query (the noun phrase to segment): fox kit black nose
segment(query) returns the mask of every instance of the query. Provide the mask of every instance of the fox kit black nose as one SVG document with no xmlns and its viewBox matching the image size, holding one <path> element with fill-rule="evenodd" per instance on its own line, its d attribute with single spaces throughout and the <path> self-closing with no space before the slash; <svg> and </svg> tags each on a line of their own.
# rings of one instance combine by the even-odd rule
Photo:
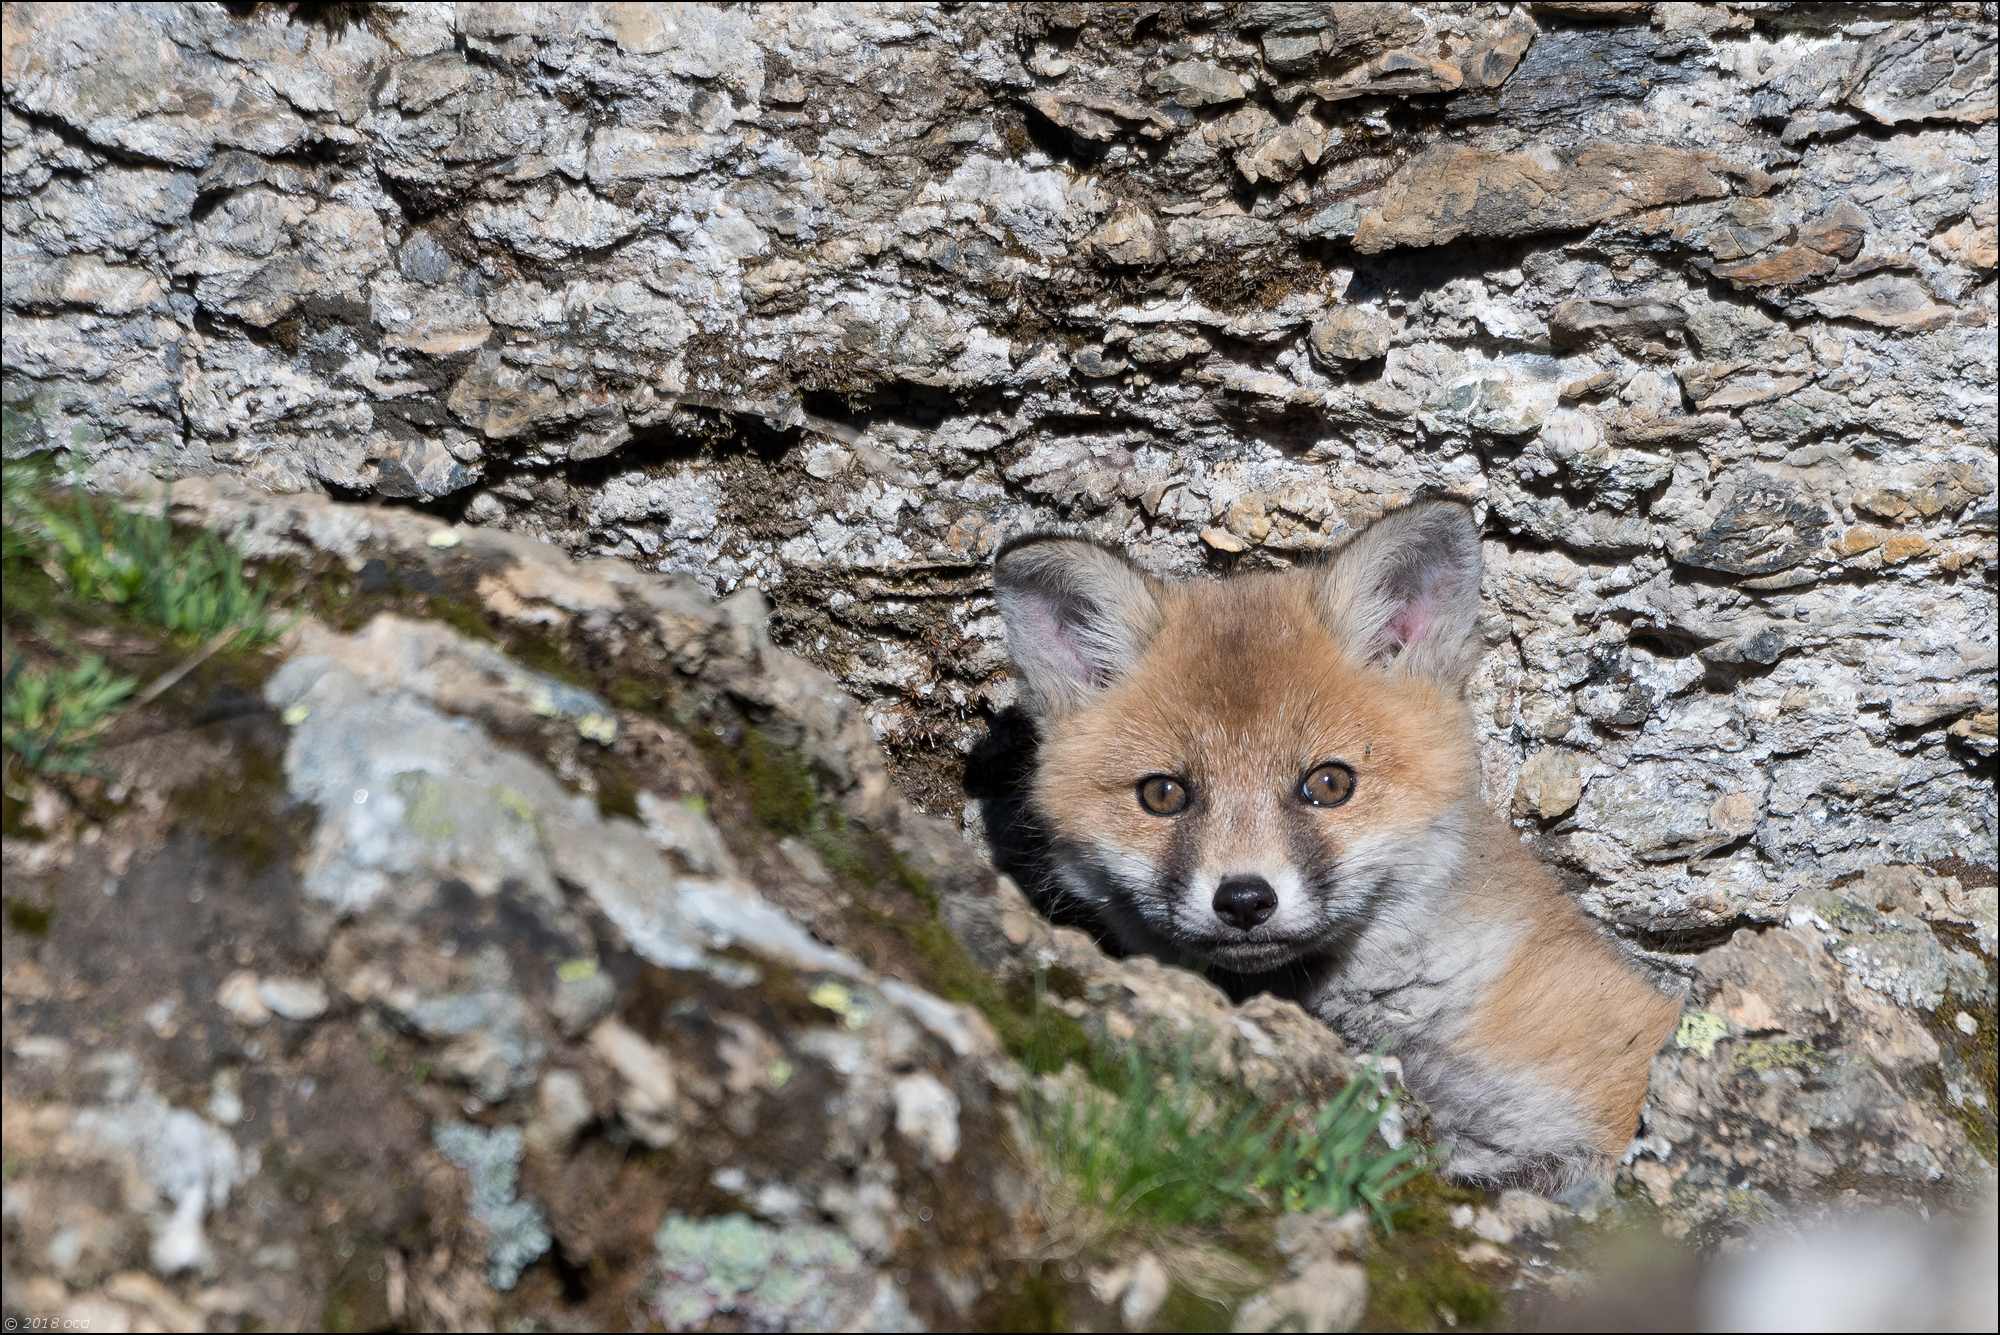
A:
<svg viewBox="0 0 2000 1335">
<path fill-rule="evenodd" d="M 1248 931 L 1269 918 L 1277 908 L 1277 894 L 1264 878 L 1251 876 L 1225 879 L 1219 885 L 1212 903 L 1216 914 L 1225 922 L 1243 931 Z"/>
</svg>

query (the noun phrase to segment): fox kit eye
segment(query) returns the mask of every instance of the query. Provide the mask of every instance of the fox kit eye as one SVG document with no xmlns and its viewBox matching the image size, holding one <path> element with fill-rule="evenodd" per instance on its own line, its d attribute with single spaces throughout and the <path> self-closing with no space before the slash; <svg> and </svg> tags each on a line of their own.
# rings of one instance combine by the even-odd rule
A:
<svg viewBox="0 0 2000 1335">
<path fill-rule="evenodd" d="M 1342 805 L 1352 794 L 1356 780 L 1354 772 L 1347 766 L 1336 762 L 1321 765 L 1309 772 L 1301 782 L 1299 792 L 1301 799 L 1311 805 L 1328 808 Z"/>
<path fill-rule="evenodd" d="M 1154 815 L 1167 816 L 1177 815 L 1186 809 L 1190 800 L 1189 790 L 1183 782 L 1170 776 L 1154 775 L 1141 780 L 1137 789 L 1138 800 L 1143 809 Z"/>
</svg>

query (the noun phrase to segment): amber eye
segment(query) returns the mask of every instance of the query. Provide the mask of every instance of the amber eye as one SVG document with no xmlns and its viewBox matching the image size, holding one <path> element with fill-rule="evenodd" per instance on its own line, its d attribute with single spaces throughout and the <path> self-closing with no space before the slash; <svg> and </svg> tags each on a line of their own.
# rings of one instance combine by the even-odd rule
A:
<svg viewBox="0 0 2000 1335">
<path fill-rule="evenodd" d="M 1299 795 L 1306 803 L 1320 807 L 1335 807 L 1347 801 L 1352 794 L 1356 781 L 1354 773 L 1348 766 L 1336 762 L 1321 765 L 1309 772 L 1301 782 Z"/>
<path fill-rule="evenodd" d="M 1162 816 L 1177 815 L 1186 809 L 1190 800 L 1189 790 L 1183 782 L 1170 776 L 1154 775 L 1141 780 L 1137 788 L 1138 800 L 1143 809 L 1152 814 Z"/>
</svg>

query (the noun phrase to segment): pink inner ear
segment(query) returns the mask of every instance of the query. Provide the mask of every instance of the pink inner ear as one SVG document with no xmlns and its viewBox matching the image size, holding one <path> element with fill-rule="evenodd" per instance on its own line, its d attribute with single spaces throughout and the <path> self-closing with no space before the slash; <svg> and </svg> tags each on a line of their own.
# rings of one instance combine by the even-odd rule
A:
<svg viewBox="0 0 2000 1335">
<path fill-rule="evenodd" d="M 1434 619 L 1435 607 L 1434 599 L 1420 596 L 1399 607 L 1387 623 L 1387 630 L 1396 648 L 1406 646 L 1423 636 Z"/>
<path fill-rule="evenodd" d="M 1034 638 L 1057 670 L 1079 682 L 1090 682 L 1094 675 L 1092 667 L 1077 648 L 1073 635 L 1065 626 L 1053 606 L 1043 605 L 1034 608 L 1030 623 Z"/>
</svg>

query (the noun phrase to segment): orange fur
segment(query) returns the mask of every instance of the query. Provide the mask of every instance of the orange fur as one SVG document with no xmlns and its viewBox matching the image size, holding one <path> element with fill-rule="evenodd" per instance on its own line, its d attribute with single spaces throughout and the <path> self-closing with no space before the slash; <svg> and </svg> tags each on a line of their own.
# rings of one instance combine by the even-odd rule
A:
<svg viewBox="0 0 2000 1335">
<path fill-rule="evenodd" d="M 1621 1153 L 1636 1129 L 1653 1059 L 1676 1023 L 1680 1006 L 1636 975 L 1497 818 L 1471 843 L 1467 898 L 1474 912 L 1511 916 L 1530 925 L 1500 975 L 1481 998 L 1469 1036 L 1478 1047 L 1509 1064 L 1530 1067 L 1573 1092 L 1600 1136 L 1596 1144 L 1607 1156 Z"/>
</svg>

